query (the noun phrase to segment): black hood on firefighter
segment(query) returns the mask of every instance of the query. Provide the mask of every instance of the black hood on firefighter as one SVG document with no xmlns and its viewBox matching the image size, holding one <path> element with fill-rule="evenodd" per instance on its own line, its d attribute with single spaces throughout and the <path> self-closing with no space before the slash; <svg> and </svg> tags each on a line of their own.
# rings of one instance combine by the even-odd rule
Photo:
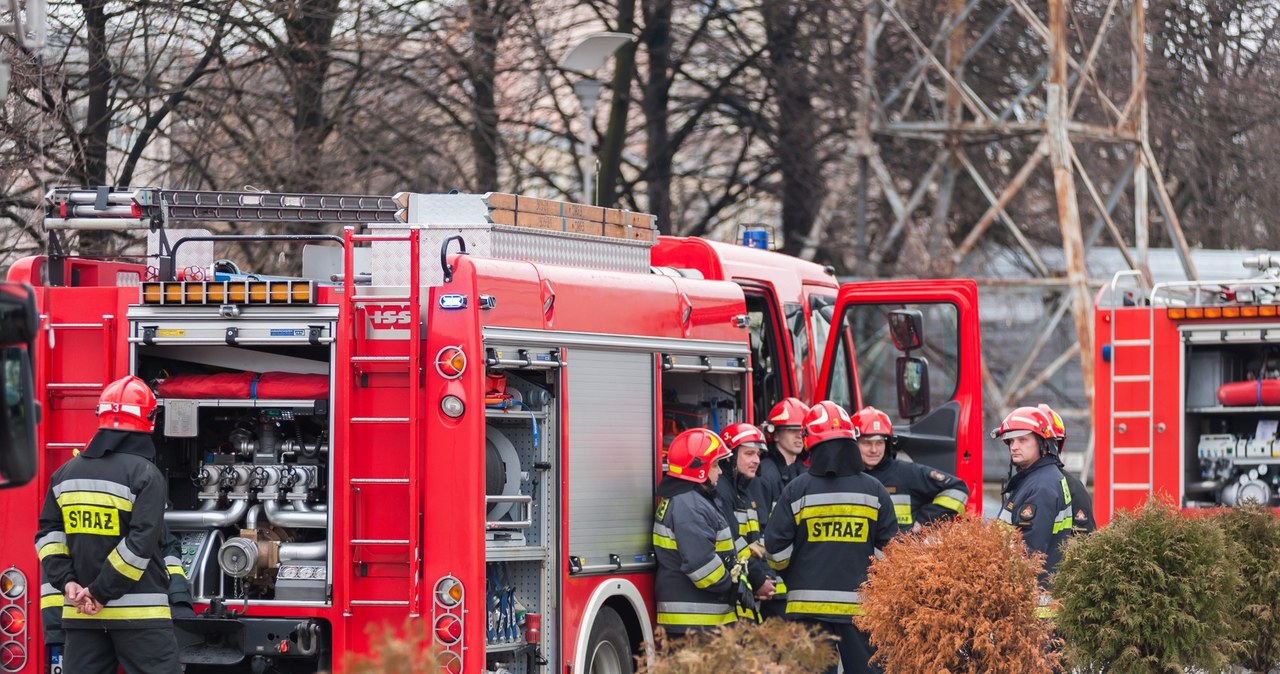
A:
<svg viewBox="0 0 1280 674">
<path fill-rule="evenodd" d="M 714 485 L 710 485 L 706 482 L 697 483 L 668 475 L 664 475 L 656 491 L 656 496 L 660 498 L 672 498 L 680 494 L 692 491 L 696 492 L 714 502 Z"/>
<path fill-rule="evenodd" d="M 111 452 L 136 455 L 151 461 L 155 460 L 156 450 L 150 434 L 138 432 L 108 429 L 100 429 L 94 436 L 86 448 L 78 455 L 87 458 L 100 458 Z"/>
<path fill-rule="evenodd" d="M 836 438 L 819 443 L 809 449 L 809 473 L 818 476 L 830 475 L 835 476 L 846 476 L 860 473 L 865 470 L 860 451 L 855 440 L 851 438 Z"/>
</svg>

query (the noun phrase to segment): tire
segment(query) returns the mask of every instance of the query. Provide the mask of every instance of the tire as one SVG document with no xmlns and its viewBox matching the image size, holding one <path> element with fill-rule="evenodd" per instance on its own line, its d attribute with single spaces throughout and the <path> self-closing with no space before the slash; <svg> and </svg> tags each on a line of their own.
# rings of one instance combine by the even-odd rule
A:
<svg viewBox="0 0 1280 674">
<path fill-rule="evenodd" d="M 625 625 L 618 613 L 610 607 L 602 607 L 596 617 L 592 626 L 586 656 L 585 674 L 634 674 L 634 661 L 629 639 Z"/>
</svg>

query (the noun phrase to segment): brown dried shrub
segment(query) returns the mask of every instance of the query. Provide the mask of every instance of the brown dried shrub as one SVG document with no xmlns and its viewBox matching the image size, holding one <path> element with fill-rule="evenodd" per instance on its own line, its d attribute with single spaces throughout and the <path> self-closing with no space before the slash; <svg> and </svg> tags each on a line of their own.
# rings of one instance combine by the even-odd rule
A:
<svg viewBox="0 0 1280 674">
<path fill-rule="evenodd" d="M 346 656 L 343 671 L 352 674 L 441 674 L 443 665 L 437 648 L 429 638 L 427 624 L 421 620 L 407 619 L 400 630 L 385 624 L 372 626 L 366 630 L 370 641 L 369 653 Z"/>
<path fill-rule="evenodd" d="M 761 625 L 741 623 L 712 632 L 688 637 L 669 642 L 660 631 L 658 637 L 660 646 L 650 663 L 641 663 L 640 674 L 723 674 L 727 673 L 806 674 L 822 672 L 836 665 L 837 657 L 833 640 L 828 634 L 799 623 L 782 620 L 771 620 Z"/>
<path fill-rule="evenodd" d="M 1027 553 L 1017 530 L 997 522 L 967 517 L 953 521 L 941 522 L 913 534 L 899 536 L 884 549 L 884 558 L 873 562 L 862 590 L 865 615 L 857 619 L 858 627 L 868 632 L 877 651 L 875 661 L 894 674 L 1022 674 L 1053 671 L 1060 661 L 1050 621 L 1035 618 L 1040 591 L 1036 579 L 1043 566 L 1040 556 Z"/>
</svg>

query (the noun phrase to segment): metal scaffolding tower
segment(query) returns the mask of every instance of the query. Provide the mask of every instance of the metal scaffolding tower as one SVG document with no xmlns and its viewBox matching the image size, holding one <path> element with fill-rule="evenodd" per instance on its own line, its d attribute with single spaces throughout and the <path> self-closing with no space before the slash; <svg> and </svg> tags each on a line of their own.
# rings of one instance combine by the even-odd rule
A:
<svg viewBox="0 0 1280 674">
<path fill-rule="evenodd" d="M 867 0 L 858 156 L 863 204 L 873 181 L 891 209 L 894 223 L 867 256 L 873 270 L 900 244 L 907 227 L 923 231 L 934 252 L 945 238 L 960 194 L 979 200 L 985 208 L 936 273 L 946 274 L 963 264 L 993 227 L 1004 228 L 1010 245 L 1034 268 L 1035 284 L 1061 292 L 1039 335 L 1028 338 L 1029 354 L 1000 381 L 984 367 L 987 407 L 1003 415 L 1070 360 L 1078 357 L 1090 411 L 1094 400 L 1092 294 L 1085 264 L 1086 251 L 1104 230 L 1130 266 L 1149 278 L 1147 262 L 1151 200 L 1165 224 L 1188 279 L 1196 276 L 1185 239 L 1148 140 L 1144 0 L 944 0 L 909 18 L 898 0 Z M 1016 197 L 1039 207 L 1056 221 L 1061 234 L 1064 270 L 1050 270 L 1009 208 Z M 1013 42 L 1023 54 L 1042 50 L 1043 59 L 970 85 L 975 57 Z M 1075 343 L 1035 376 L 1030 371 L 1068 310 L 1075 322 Z M 906 145 L 933 158 L 923 176 L 894 175 L 884 159 L 886 150 L 901 151 Z M 859 245 L 867 241 L 866 209 L 860 207 L 855 227 Z M 1100 54 L 1111 64 L 1128 61 L 1128 73 L 1098 67 Z M 1082 213 L 1094 218 L 1087 236 L 1082 227 Z M 920 214 L 926 197 L 932 197 L 932 214 Z M 1132 224 L 1131 247 L 1120 227 Z M 999 52 L 989 61 L 999 63 L 1004 52 Z"/>
</svg>

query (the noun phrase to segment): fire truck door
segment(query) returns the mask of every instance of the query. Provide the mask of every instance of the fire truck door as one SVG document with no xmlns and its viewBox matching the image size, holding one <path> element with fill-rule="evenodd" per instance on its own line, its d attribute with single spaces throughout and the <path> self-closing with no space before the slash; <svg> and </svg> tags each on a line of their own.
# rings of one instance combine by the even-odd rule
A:
<svg viewBox="0 0 1280 674">
<path fill-rule="evenodd" d="M 953 473 L 970 484 L 974 497 L 969 500 L 969 509 L 980 508 L 981 463 L 984 433 L 982 428 L 980 346 L 977 285 L 972 280 L 924 280 L 916 281 L 848 283 L 842 286 L 837 296 L 818 391 L 852 412 L 871 405 L 887 413 L 892 418 L 900 456 Z"/>
</svg>

